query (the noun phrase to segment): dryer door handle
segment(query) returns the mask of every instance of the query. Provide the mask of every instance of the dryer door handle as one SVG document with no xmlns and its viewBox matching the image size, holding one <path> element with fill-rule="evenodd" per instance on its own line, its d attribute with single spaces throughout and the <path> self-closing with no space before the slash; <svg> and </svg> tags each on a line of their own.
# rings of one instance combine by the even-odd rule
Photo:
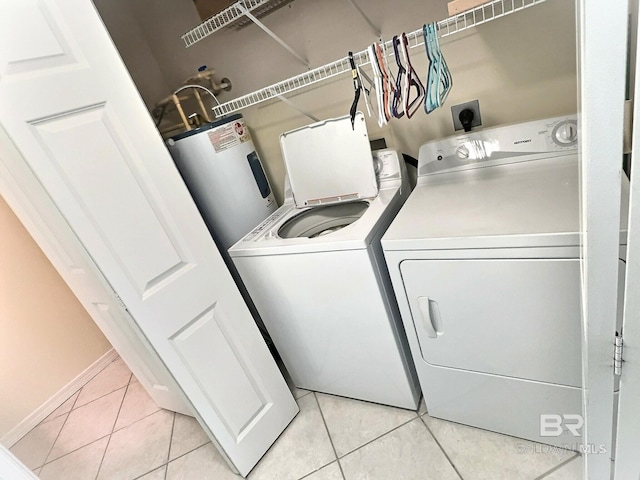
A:
<svg viewBox="0 0 640 480">
<path fill-rule="evenodd" d="M 439 336 L 443 334 L 442 329 L 442 324 L 439 307 L 437 302 L 425 296 L 422 296 L 417 299 L 422 322 L 421 322 L 427 337 L 436 339 Z"/>
</svg>

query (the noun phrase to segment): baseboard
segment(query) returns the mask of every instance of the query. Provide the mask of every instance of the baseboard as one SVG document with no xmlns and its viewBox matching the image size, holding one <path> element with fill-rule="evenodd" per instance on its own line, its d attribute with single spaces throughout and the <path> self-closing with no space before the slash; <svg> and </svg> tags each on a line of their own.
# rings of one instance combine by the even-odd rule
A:
<svg viewBox="0 0 640 480">
<path fill-rule="evenodd" d="M 50 398 L 43 404 L 23 420 L 15 427 L 0 438 L 0 444 L 8 448 L 12 447 L 16 443 L 43 420 L 53 412 L 77 391 L 87 383 L 114 360 L 119 356 L 113 348 L 106 353 Z"/>
</svg>

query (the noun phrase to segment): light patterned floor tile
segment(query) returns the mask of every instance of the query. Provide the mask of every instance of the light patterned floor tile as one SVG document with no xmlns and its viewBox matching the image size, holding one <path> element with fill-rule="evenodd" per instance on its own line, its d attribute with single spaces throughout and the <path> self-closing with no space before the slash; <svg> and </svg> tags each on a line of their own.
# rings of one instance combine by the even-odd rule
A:
<svg viewBox="0 0 640 480">
<path fill-rule="evenodd" d="M 459 477 L 421 420 L 417 418 L 412 421 L 340 459 L 344 475 L 346 480 L 388 480 L 392 479 L 413 480 L 459 480 Z"/>
<path fill-rule="evenodd" d="M 58 417 L 71 411 L 77 398 L 80 392 L 78 391 L 68 399 L 42 421 L 42 423 L 46 422 Z"/>
<path fill-rule="evenodd" d="M 541 475 L 574 456 L 575 452 L 536 443 L 467 426 L 433 418 L 425 415 L 422 418 L 460 473 L 465 480 L 493 480 L 497 478 L 507 478 L 511 480 L 531 480 Z"/>
<path fill-rule="evenodd" d="M 99 480 L 130 480 L 151 471 L 166 462 L 168 457 L 174 413 L 169 411 L 161 410 L 131 425 L 113 433 L 97 478 Z"/>
<path fill-rule="evenodd" d="M 169 458 L 172 460 L 201 446 L 209 442 L 210 440 L 207 435 L 202 429 L 196 419 L 192 417 L 176 413 L 171 443 L 170 454 Z"/>
<path fill-rule="evenodd" d="M 228 465 L 213 445 L 209 443 L 169 463 L 168 467 L 166 480 L 242 480 L 242 477 L 233 473 Z"/>
<path fill-rule="evenodd" d="M 34 469 L 43 465 L 62 428 L 67 416 L 66 414 L 45 423 L 41 423 L 34 428 L 15 444 L 10 450 L 23 463 L 30 469 Z"/>
<path fill-rule="evenodd" d="M 314 395 L 309 393 L 298 400 L 300 411 L 291 423 L 250 474 L 248 478 L 252 480 L 297 479 L 322 467 L 335 460 L 335 455 L 325 428 L 319 408 Z"/>
<path fill-rule="evenodd" d="M 86 405 L 72 410 L 47 460 L 49 462 L 75 450 L 111 433 L 125 392 L 124 388 L 100 398 Z"/>
<path fill-rule="evenodd" d="M 308 394 L 313 393 L 309 390 L 306 390 L 298 388 L 294 386 L 291 389 L 291 390 L 293 397 L 297 400 Z"/>
<path fill-rule="evenodd" d="M 149 473 L 137 478 L 136 480 L 165 480 L 166 476 L 167 465 L 166 467 L 166 465 Z"/>
<path fill-rule="evenodd" d="M 341 457 L 370 441 L 411 420 L 416 418 L 416 412 L 357 400 L 316 393 L 321 410 L 338 457 Z"/>
<path fill-rule="evenodd" d="M 338 462 L 334 462 L 324 467 L 318 471 L 311 474 L 305 477 L 304 476 L 304 480 L 344 480 Z"/>
<path fill-rule="evenodd" d="M 92 379 L 82 388 L 76 401 L 75 408 L 77 408 L 114 391 L 126 386 L 129 382 L 132 376 L 131 372 L 124 362 L 121 358 L 117 358 L 106 367 Z"/>
<path fill-rule="evenodd" d="M 118 430 L 131 424 L 161 409 L 148 394 L 142 385 L 137 381 L 132 381 L 129 385 L 127 389 L 117 421 L 116 420 L 115 430 Z"/>
<path fill-rule="evenodd" d="M 39 478 L 43 480 L 86 480 L 95 478 L 101 463 L 109 438 L 105 437 L 97 441 L 81 448 L 50 463 L 46 464 L 42 469 Z"/>
<path fill-rule="evenodd" d="M 557 470 L 550 474 L 544 477 L 543 476 L 544 480 L 583 480 L 584 477 L 583 472 L 583 459 L 581 456 L 577 456 L 577 457 L 561 467 Z"/>
</svg>

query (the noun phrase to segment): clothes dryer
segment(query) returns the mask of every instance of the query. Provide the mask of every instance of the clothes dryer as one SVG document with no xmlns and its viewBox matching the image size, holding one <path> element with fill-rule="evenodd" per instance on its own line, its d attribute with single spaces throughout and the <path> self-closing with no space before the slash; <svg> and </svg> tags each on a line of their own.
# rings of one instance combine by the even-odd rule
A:
<svg viewBox="0 0 640 480">
<path fill-rule="evenodd" d="M 296 387 L 415 410 L 420 394 L 417 378 L 381 249 L 380 238 L 409 194 L 403 161 L 394 150 L 371 152 L 363 116 L 359 112 L 353 129 L 349 116 L 330 120 L 282 134 L 281 143 L 290 189 L 283 206 L 232 247 L 229 252 Z"/>
<path fill-rule="evenodd" d="M 384 236 L 382 244 L 430 416 L 440 418 L 540 442 L 565 446 L 578 445 L 581 439 L 567 430 L 559 436 L 547 436 L 541 429 L 541 415 L 582 414 L 579 170 L 576 117 L 562 117 L 481 131 L 426 144 L 420 148 L 418 184 Z M 622 282 L 624 273 L 624 241 L 622 237 L 619 269 Z M 622 189 L 628 192 L 627 178 Z"/>
</svg>

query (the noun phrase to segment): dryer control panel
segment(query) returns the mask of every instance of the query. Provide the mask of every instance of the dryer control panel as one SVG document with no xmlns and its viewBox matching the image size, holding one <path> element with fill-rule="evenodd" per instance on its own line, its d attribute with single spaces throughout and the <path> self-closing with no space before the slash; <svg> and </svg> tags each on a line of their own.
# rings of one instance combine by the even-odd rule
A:
<svg viewBox="0 0 640 480">
<path fill-rule="evenodd" d="M 418 175 L 423 176 L 498 165 L 533 160 L 577 153 L 578 143 L 578 125 L 576 116 L 567 116 L 535 121 L 522 124 L 502 126 L 451 137 L 424 144 L 419 151 Z"/>
</svg>

